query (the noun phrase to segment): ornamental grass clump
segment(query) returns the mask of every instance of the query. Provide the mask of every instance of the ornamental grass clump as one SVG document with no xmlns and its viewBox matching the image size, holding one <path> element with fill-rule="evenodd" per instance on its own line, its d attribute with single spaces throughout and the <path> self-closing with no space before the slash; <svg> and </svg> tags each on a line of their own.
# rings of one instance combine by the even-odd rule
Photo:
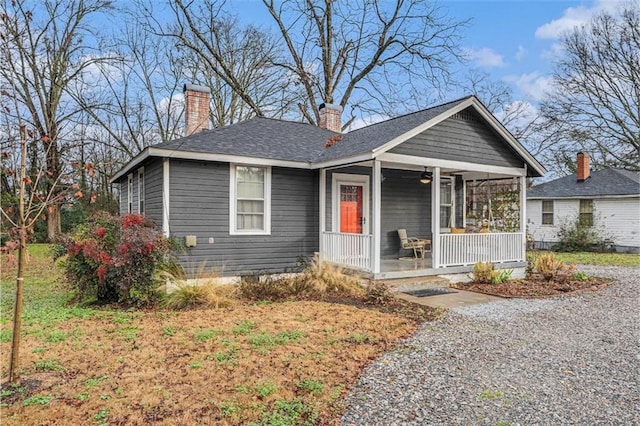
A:
<svg viewBox="0 0 640 426">
<path fill-rule="evenodd" d="M 534 266 L 534 272 L 540 275 L 547 281 L 564 281 L 570 277 L 571 277 L 575 270 L 575 265 L 566 265 L 564 262 L 557 260 L 554 253 L 545 253 L 547 254 L 542 254 L 536 258 Z"/>
<path fill-rule="evenodd" d="M 90 218 L 59 243 L 55 251 L 56 258 L 66 255 L 66 259 L 62 264 L 65 270 L 67 280 L 75 290 L 77 301 L 104 303 L 120 303 L 137 306 L 151 305 L 163 297 L 154 278 L 159 271 L 170 267 L 175 263 L 172 255 L 176 245 L 164 236 L 153 224 L 142 216 L 137 214 L 130 214 L 120 217 L 100 213 Z"/>
<path fill-rule="evenodd" d="M 478 262 L 474 264 L 472 274 L 473 272 L 473 281 L 479 283 L 491 283 L 494 270 L 493 264 L 490 262 Z"/>
</svg>

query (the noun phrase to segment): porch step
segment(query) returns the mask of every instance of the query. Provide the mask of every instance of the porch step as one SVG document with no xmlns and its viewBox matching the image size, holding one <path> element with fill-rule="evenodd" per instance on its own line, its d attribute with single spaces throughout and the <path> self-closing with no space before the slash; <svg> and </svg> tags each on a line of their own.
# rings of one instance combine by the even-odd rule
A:
<svg viewBox="0 0 640 426">
<path fill-rule="evenodd" d="M 432 288 L 448 288 L 450 281 L 446 278 L 438 276 L 428 276 L 426 277 L 405 278 L 399 279 L 389 279 L 381 280 L 390 286 L 394 291 L 399 292 Z"/>
</svg>

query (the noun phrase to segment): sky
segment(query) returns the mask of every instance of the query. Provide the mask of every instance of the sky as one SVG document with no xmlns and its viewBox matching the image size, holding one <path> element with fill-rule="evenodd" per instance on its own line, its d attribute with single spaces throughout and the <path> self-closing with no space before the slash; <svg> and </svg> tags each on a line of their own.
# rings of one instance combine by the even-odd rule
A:
<svg viewBox="0 0 640 426">
<path fill-rule="evenodd" d="M 574 27 L 588 22 L 595 13 L 604 9 L 612 9 L 619 5 L 622 0 L 594 0 L 580 1 L 550 0 L 503 0 L 499 1 L 477 0 L 439 0 L 439 4 L 453 18 L 461 20 L 472 19 L 465 31 L 462 44 L 469 61 L 467 67 L 476 68 L 489 74 L 493 79 L 504 81 L 512 88 L 515 100 L 520 100 L 536 104 L 549 84 L 552 70 L 552 57 L 558 52 L 561 34 Z M 259 0 L 230 0 L 229 5 L 242 21 L 259 25 L 270 25 L 270 18 Z"/>
</svg>

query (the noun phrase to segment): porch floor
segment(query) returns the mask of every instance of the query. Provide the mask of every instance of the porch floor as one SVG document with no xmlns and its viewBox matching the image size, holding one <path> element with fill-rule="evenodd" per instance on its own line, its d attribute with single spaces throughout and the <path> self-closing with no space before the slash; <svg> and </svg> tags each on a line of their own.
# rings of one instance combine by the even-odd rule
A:
<svg viewBox="0 0 640 426">
<path fill-rule="evenodd" d="M 433 268 L 430 256 L 423 259 L 410 258 L 390 259 L 381 259 L 380 264 L 380 272 L 365 274 L 367 278 L 376 279 L 394 279 L 409 278 L 430 276 L 445 275 L 466 274 L 472 271 L 474 265 L 458 266 L 452 266 L 444 268 Z M 520 268 L 527 265 L 523 262 L 506 262 L 499 265 L 502 268 Z"/>
</svg>

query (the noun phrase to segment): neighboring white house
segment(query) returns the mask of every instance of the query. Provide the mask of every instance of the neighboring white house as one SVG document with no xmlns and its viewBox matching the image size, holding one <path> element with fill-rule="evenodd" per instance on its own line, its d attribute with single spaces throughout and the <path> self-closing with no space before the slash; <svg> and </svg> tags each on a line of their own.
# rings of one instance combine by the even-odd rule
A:
<svg viewBox="0 0 640 426">
<path fill-rule="evenodd" d="M 537 248 L 548 248 L 558 241 L 557 235 L 561 225 L 579 217 L 584 223 L 590 223 L 615 245 L 616 251 L 640 253 L 640 173 L 621 169 L 611 168 L 590 172 L 589 155 L 578 153 L 578 173 L 535 186 L 527 192 L 527 214 L 528 232 L 532 234 Z"/>
</svg>

